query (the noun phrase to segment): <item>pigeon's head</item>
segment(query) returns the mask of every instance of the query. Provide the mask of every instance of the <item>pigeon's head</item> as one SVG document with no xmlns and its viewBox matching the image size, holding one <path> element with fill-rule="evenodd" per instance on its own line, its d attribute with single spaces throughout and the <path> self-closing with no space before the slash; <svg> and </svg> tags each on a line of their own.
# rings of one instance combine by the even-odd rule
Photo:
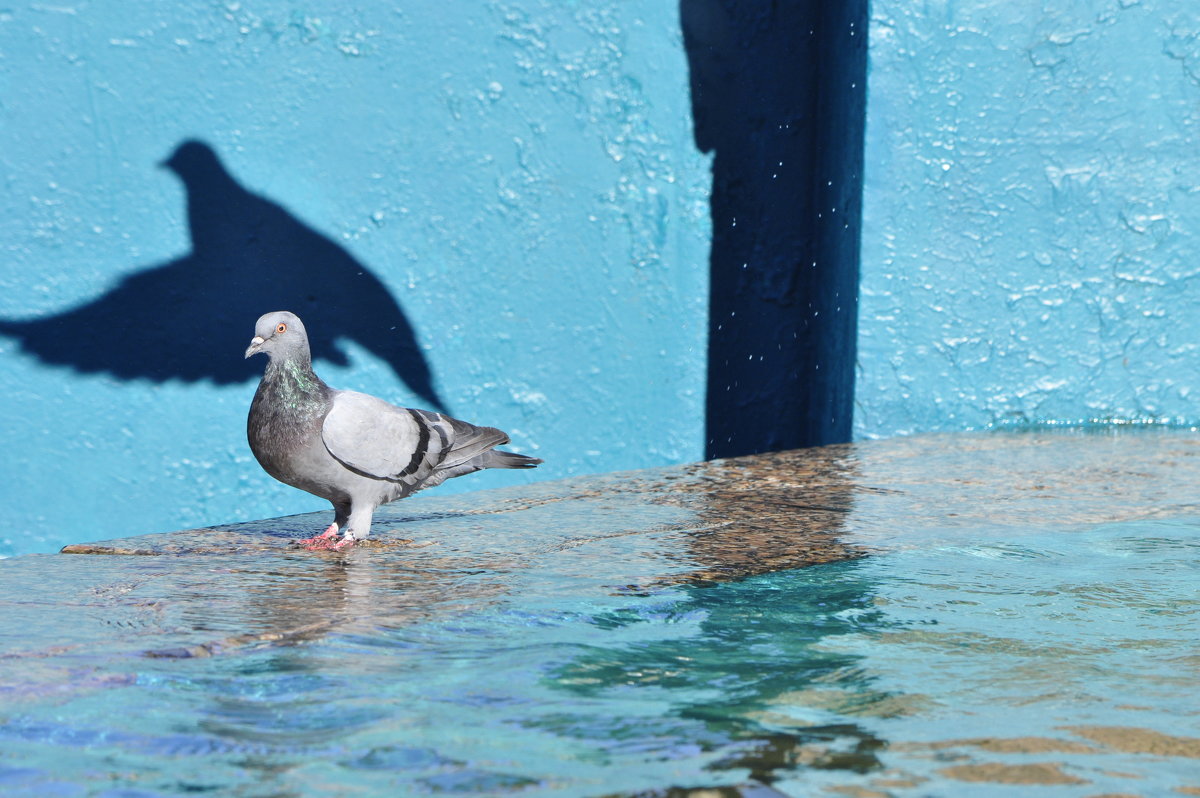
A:
<svg viewBox="0 0 1200 798">
<path fill-rule="evenodd" d="M 258 319 L 255 329 L 255 335 L 245 353 L 246 359 L 262 351 L 272 358 L 279 357 L 284 359 L 297 354 L 309 357 L 309 346 L 306 331 L 300 319 L 292 313 L 285 311 L 278 311 L 265 314 Z"/>
</svg>

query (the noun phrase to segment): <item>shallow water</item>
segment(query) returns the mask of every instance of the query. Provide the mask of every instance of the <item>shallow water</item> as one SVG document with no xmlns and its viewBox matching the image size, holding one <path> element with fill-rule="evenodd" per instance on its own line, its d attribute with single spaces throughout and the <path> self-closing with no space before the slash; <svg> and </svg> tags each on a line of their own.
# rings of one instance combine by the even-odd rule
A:
<svg viewBox="0 0 1200 798">
<path fill-rule="evenodd" d="M 565 545 L 557 568 L 473 568 L 449 561 L 436 577 L 385 567 L 367 552 L 330 563 L 315 579 L 307 554 L 273 560 L 267 570 L 248 565 L 245 556 L 211 555 L 185 569 L 167 558 L 149 558 L 138 579 L 66 595 L 58 614 L 40 608 L 22 629 L 20 602 L 8 603 L 0 668 L 0 795 L 131 796 L 202 794 L 253 796 L 460 794 L 613 795 L 688 787 L 768 784 L 782 795 L 1091 796 L 1106 793 L 1165 795 L 1200 787 L 1200 519 L 1188 518 L 1068 528 L 1030 526 L 1017 536 L 907 531 L 870 536 L 871 556 L 714 584 L 625 589 L 594 555 L 575 561 Z M 0 575 L 13 591 L 48 589 L 48 571 L 4 563 Z M 64 584 L 97 567 L 94 558 L 44 558 Z M 21 637 L 41 638 L 75 624 L 65 650 L 23 651 Z M 242 645 L 228 634 L 285 627 L 298 631 L 287 639 Z M 636 525 L 670 526 L 680 512 L 644 507 Z M 610 525 L 616 559 L 623 522 L 597 506 L 589 513 L 593 523 Z M 389 610 L 337 615 L 333 609 L 365 604 Z M 185 592 L 190 599 L 170 606 L 154 597 Z M 223 643 L 196 649 L 197 629 Z M 241 582 L 236 602 L 227 585 Z"/>
</svg>

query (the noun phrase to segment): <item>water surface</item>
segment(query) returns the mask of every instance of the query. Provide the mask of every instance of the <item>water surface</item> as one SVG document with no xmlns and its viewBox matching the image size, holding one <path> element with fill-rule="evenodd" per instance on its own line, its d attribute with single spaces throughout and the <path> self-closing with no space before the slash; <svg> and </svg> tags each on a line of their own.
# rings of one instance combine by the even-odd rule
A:
<svg viewBox="0 0 1200 798">
<path fill-rule="evenodd" d="M 114 549 L 142 555 L 36 555 L 0 561 L 0 794 L 17 796 L 608 795 L 681 796 L 690 788 L 722 788 L 718 795 L 1066 796 L 1200 794 L 1200 515 L 1190 503 L 1200 448 L 1188 437 L 1133 439 L 984 438 L 950 458 L 942 441 L 841 448 L 675 471 L 649 479 L 590 478 L 586 485 L 520 490 L 463 511 L 460 497 L 384 512 L 377 545 L 339 554 L 309 553 L 288 544 L 328 520 L 308 516 L 126 541 Z"/>
</svg>

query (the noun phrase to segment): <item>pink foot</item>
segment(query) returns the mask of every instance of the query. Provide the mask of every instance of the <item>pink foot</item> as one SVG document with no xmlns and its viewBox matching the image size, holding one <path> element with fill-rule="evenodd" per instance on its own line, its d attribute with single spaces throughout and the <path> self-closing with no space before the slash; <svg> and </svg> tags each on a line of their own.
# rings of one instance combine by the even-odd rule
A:
<svg viewBox="0 0 1200 798">
<path fill-rule="evenodd" d="M 305 543 L 304 548 L 311 551 L 325 550 L 332 551 L 338 551 L 352 546 L 355 542 L 353 538 L 344 538 L 337 540 L 331 537 L 320 536 L 320 537 L 311 539 Z"/>
<path fill-rule="evenodd" d="M 323 533 L 315 537 L 306 539 L 299 540 L 298 543 L 308 548 L 327 548 L 326 541 L 337 536 L 339 529 L 336 522 L 328 527 Z"/>
</svg>

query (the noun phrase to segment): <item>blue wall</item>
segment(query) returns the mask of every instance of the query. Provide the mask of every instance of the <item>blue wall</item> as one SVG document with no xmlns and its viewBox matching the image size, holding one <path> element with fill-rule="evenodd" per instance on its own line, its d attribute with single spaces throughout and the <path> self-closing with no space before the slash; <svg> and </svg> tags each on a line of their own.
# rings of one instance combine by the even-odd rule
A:
<svg viewBox="0 0 1200 798">
<path fill-rule="evenodd" d="M 478 475 L 438 488 L 444 492 L 697 459 L 714 450 L 714 421 L 761 435 L 747 447 L 783 445 L 784 421 L 811 443 L 843 436 L 851 387 L 856 437 L 1086 419 L 1192 422 L 1197 330 L 1192 283 L 1200 260 L 1200 24 L 1190 0 L 873 2 L 871 11 L 856 381 L 815 376 L 832 352 L 843 376 L 854 347 L 853 237 L 811 213 L 856 216 L 853 133 L 860 4 L 771 6 L 704 0 L 580 4 L 531 0 L 476 3 L 472 15 L 370 2 L 355 10 L 307 15 L 277 0 L 170 7 L 149 3 L 22 3 L 0 13 L 0 365 L 0 497 L 10 510 L 0 554 L 47 550 L 74 541 L 321 509 L 324 502 L 271 482 L 250 458 L 242 428 L 255 377 L 239 359 L 258 313 L 290 306 L 309 321 L 327 381 L 409 404 L 443 403 L 453 414 L 510 430 L 516 448 L 547 458 L 535 473 Z M 726 321 L 710 313 L 709 293 L 770 316 L 762 333 L 711 337 Z M 786 332 L 813 331 L 832 308 L 837 320 L 775 365 L 764 357 Z M 815 282 L 802 272 L 814 246 L 839 264 Z M 720 410 L 705 406 L 724 385 L 744 391 Z M 707 354 L 728 343 L 732 380 Z M 803 24 L 822 41 L 812 47 L 790 38 Z M 793 91 L 796 77 L 814 81 L 815 96 Z M 771 138 L 780 126 L 800 139 Z"/>
<path fill-rule="evenodd" d="M 693 146 L 687 65 L 676 6 L 655 2 L 581 4 L 526 0 L 473 4 L 470 15 L 435 4 L 364 3 L 354 10 L 305 12 L 277 0 L 221 4 L 21 2 L 0 13 L 0 252 L 0 442 L 0 494 L 10 518 L 0 537 L 0 554 L 51 550 L 67 542 L 320 509 L 327 503 L 269 480 L 252 460 L 244 440 L 244 418 L 255 383 L 239 362 L 257 315 L 310 284 L 332 293 L 377 281 L 385 301 L 368 303 L 363 292 L 317 298 L 297 312 L 319 316 L 326 356 L 317 369 L 331 384 L 421 406 L 434 394 L 457 416 L 509 430 L 516 449 L 547 459 L 535 473 L 475 475 L 437 489 L 447 491 L 699 459 L 703 454 L 709 159 Z M 182 163 L 162 164 L 189 139 Z"/>
<path fill-rule="evenodd" d="M 873 0 L 872 14 L 855 435 L 866 436 L 1051 421 L 1122 420 L 1197 422 L 1200 270 L 1200 17 L 1195 0 L 991 1 L 909 3 L 905 0 Z"/>
</svg>

